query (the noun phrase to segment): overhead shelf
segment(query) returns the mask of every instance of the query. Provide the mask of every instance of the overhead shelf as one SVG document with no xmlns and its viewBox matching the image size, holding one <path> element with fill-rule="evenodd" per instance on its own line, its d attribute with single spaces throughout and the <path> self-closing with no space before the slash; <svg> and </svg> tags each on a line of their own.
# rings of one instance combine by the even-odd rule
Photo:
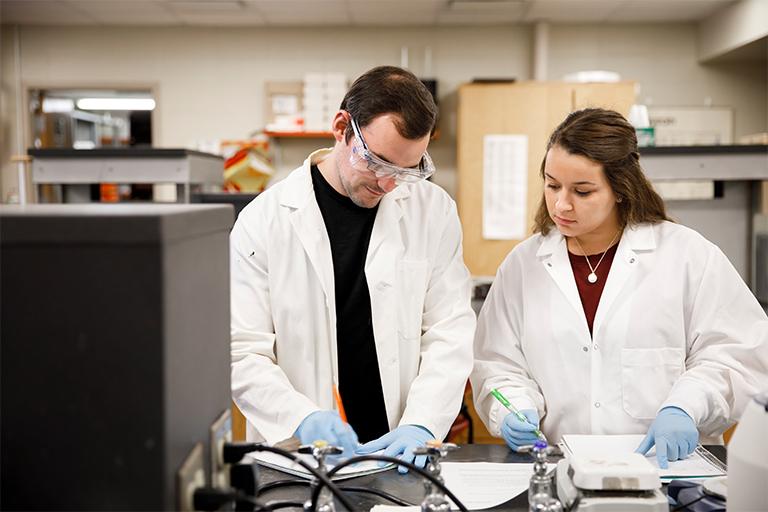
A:
<svg viewBox="0 0 768 512">
<path fill-rule="evenodd" d="M 101 148 L 85 150 L 62 148 L 30 148 L 27 153 L 33 158 L 32 169 L 32 181 L 35 187 L 51 184 L 60 190 L 61 201 L 68 197 L 74 202 L 88 202 L 90 196 L 89 185 L 102 183 L 115 184 L 175 184 L 177 201 L 189 203 L 192 190 L 199 188 L 204 191 L 220 190 L 223 182 L 223 158 L 219 155 L 186 149 L 168 148 Z"/>
<path fill-rule="evenodd" d="M 652 180 L 721 180 L 725 181 L 740 180 L 768 180 L 768 145 L 719 145 L 717 146 L 664 146 L 640 148 L 641 164 L 647 177 Z"/>
<path fill-rule="evenodd" d="M 285 131 L 287 132 L 279 131 L 271 131 L 265 130 L 263 133 L 269 137 L 278 138 L 332 138 L 333 136 L 332 132 L 328 131 Z"/>
</svg>

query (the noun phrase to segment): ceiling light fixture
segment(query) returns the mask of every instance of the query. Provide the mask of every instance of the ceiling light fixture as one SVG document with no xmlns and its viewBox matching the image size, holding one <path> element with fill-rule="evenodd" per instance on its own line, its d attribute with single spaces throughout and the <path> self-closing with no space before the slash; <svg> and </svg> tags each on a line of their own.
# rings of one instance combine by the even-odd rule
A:
<svg viewBox="0 0 768 512">
<path fill-rule="evenodd" d="M 443 9 L 445 11 L 468 12 L 485 12 L 502 10 L 512 8 L 516 9 L 529 4 L 531 0 L 447 0 Z"/>
<path fill-rule="evenodd" d="M 154 99 L 148 98 L 82 98 L 77 101 L 77 108 L 84 110 L 97 110 L 116 111 L 120 110 L 137 111 L 153 111 L 156 105 Z"/>
<path fill-rule="evenodd" d="M 43 98 L 42 107 L 42 111 L 45 113 L 70 112 L 74 111 L 74 102 L 72 99 L 64 98 L 51 98 L 47 97 Z"/>
<path fill-rule="evenodd" d="M 527 3 L 532 0 L 448 0 L 447 4 L 449 8 L 455 5 L 460 4 L 466 5 L 479 4 L 518 4 Z"/>
</svg>

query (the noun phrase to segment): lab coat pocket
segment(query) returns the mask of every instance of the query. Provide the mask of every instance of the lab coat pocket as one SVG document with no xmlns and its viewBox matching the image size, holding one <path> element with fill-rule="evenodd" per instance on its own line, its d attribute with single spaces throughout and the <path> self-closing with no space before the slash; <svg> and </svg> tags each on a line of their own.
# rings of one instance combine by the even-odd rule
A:
<svg viewBox="0 0 768 512">
<path fill-rule="evenodd" d="M 651 419 L 655 418 L 657 410 L 667 397 L 672 387 L 683 371 L 685 355 L 683 349 L 666 347 L 664 348 L 640 348 L 636 349 L 626 348 L 621 351 L 622 397 L 623 407 L 626 413 L 636 419 Z"/>
<path fill-rule="evenodd" d="M 410 340 L 418 340 L 421 336 L 422 314 L 426 289 L 427 269 L 427 260 L 402 260 L 399 265 L 398 278 L 398 334 L 401 339 Z"/>
</svg>

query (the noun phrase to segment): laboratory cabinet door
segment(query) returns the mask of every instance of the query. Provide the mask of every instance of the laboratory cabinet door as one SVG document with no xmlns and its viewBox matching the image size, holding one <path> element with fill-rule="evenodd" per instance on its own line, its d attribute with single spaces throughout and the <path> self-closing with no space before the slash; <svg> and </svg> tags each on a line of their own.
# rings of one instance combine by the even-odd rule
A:
<svg viewBox="0 0 768 512">
<path fill-rule="evenodd" d="M 493 276 L 502 260 L 515 245 L 530 235 L 536 210 L 539 204 L 543 189 L 540 168 L 550 133 L 572 110 L 588 107 L 612 108 L 626 116 L 634 99 L 635 87 L 633 82 L 622 82 L 610 84 L 572 84 L 560 82 L 522 82 L 510 84 L 466 84 L 459 89 L 457 161 L 458 174 L 457 187 L 457 205 L 463 228 L 464 258 L 473 276 Z M 527 189 L 517 196 L 524 198 L 525 204 L 520 206 L 523 210 L 525 230 L 521 237 L 516 239 L 488 239 L 484 237 L 483 221 L 486 196 L 484 190 L 486 162 L 484 152 L 486 137 L 492 135 L 526 135 L 527 147 L 520 150 L 525 154 L 527 174 L 521 182 Z"/>
</svg>

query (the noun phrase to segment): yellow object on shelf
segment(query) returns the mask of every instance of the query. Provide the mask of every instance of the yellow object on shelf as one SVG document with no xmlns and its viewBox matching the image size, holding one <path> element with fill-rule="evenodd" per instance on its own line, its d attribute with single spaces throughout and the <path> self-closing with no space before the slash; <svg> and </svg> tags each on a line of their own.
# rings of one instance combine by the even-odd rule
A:
<svg viewBox="0 0 768 512">
<path fill-rule="evenodd" d="M 246 146 L 237 151 L 234 155 L 225 161 L 224 179 L 225 183 L 224 188 L 227 190 L 240 192 L 257 193 L 263 191 L 267 183 L 274 173 L 274 170 L 269 162 L 258 148 L 251 146 Z"/>
</svg>

